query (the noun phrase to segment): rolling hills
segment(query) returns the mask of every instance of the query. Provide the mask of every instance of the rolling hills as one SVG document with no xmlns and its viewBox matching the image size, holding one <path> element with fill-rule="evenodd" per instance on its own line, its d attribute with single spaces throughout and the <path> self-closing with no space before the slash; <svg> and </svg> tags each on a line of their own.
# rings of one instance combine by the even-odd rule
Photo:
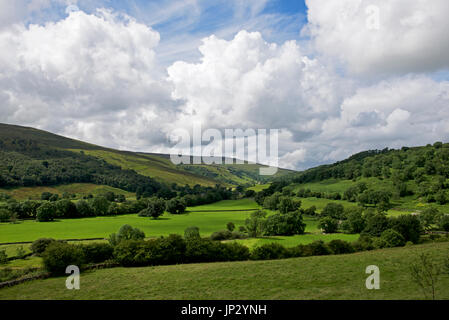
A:
<svg viewBox="0 0 449 320">
<path fill-rule="evenodd" d="M 73 183 L 92 183 L 102 185 L 107 185 L 132 192 L 137 191 L 132 186 L 134 181 L 141 180 L 144 189 L 159 189 L 161 184 L 168 186 L 172 184 L 189 185 L 213 186 L 220 184 L 228 187 L 238 185 L 252 185 L 262 182 L 267 182 L 270 178 L 259 176 L 258 169 L 263 166 L 257 164 L 227 165 L 174 165 L 170 160 L 169 155 L 122 151 L 103 147 L 68 138 L 37 129 L 0 123 L 0 188 L 17 187 L 50 186 Z M 279 169 L 277 176 L 288 174 L 289 170 Z"/>
</svg>

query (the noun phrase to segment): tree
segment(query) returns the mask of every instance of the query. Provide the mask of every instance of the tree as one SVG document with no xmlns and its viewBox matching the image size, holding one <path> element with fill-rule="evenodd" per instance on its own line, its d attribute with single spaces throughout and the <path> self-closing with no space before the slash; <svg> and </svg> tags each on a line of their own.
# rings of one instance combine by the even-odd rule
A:
<svg viewBox="0 0 449 320">
<path fill-rule="evenodd" d="M 338 229 L 338 220 L 335 219 L 330 216 L 326 216 L 322 218 L 319 221 L 318 227 L 322 229 L 325 233 L 335 233 Z"/>
<path fill-rule="evenodd" d="M 435 290 L 441 273 L 441 268 L 438 264 L 434 262 L 431 256 L 427 253 L 421 253 L 415 260 L 411 265 L 410 270 L 411 277 L 419 286 L 422 290 L 424 295 L 426 298 L 430 296 L 435 301 L 436 294 Z"/>
<path fill-rule="evenodd" d="M 344 209 L 343 205 L 334 203 L 330 202 L 332 203 L 328 203 L 322 211 L 321 214 L 321 216 L 326 217 L 330 217 L 338 220 L 342 218 L 344 213 Z"/>
<path fill-rule="evenodd" d="M 284 214 L 290 212 L 296 211 L 300 208 L 301 204 L 301 201 L 299 201 L 287 196 L 282 196 L 284 197 L 280 197 L 280 199 L 278 205 L 279 212 Z"/>
<path fill-rule="evenodd" d="M 56 208 L 56 217 L 74 218 L 78 216 L 77 208 L 75 204 L 71 201 L 67 199 L 63 199 L 55 202 Z"/>
<path fill-rule="evenodd" d="M 102 216 L 107 215 L 110 203 L 105 197 L 101 196 L 97 197 L 95 197 L 90 203 L 91 206 L 93 210 L 95 216 Z"/>
<path fill-rule="evenodd" d="M 418 217 L 424 229 L 430 229 L 432 225 L 436 223 L 436 220 L 440 213 L 438 209 L 434 207 L 430 207 L 421 212 Z"/>
<path fill-rule="evenodd" d="M 404 215 L 406 214 L 393 218 L 389 218 L 389 227 L 400 233 L 404 237 L 405 241 L 411 241 L 415 244 L 419 242 L 420 236 L 422 229 L 420 222 L 417 216 L 411 215 Z"/>
<path fill-rule="evenodd" d="M 401 234 L 396 231 L 392 229 L 388 229 L 384 231 L 383 231 L 381 235 L 381 240 L 382 238 L 385 242 L 387 247 L 395 247 L 404 246 L 406 242 L 404 238 Z"/>
<path fill-rule="evenodd" d="M 118 245 L 121 241 L 128 240 L 143 240 L 145 237 L 145 233 L 137 228 L 134 228 L 129 225 L 123 225 L 119 230 L 119 231 L 116 235 L 115 233 L 111 234 L 109 239 L 109 243 L 114 246 Z"/>
<path fill-rule="evenodd" d="M 346 220 L 343 221 L 342 225 L 342 229 L 346 232 L 352 234 L 354 234 L 361 233 L 365 227 L 366 222 L 363 216 L 363 212 L 361 208 L 357 208 L 353 207 L 355 208 L 349 208 L 345 210 L 345 216 Z"/>
<path fill-rule="evenodd" d="M 178 198 L 174 198 L 172 199 L 167 201 L 166 204 L 166 209 L 169 213 L 174 214 L 181 214 L 185 212 L 186 206 L 185 202 L 182 199 Z"/>
<path fill-rule="evenodd" d="M 275 214 L 268 217 L 265 223 L 265 234 L 271 236 L 278 235 L 289 236 L 299 234 L 303 234 L 305 230 L 305 226 L 302 215 L 298 210 L 294 212 L 290 212 L 283 214 Z"/>
<path fill-rule="evenodd" d="M 435 199 L 438 204 L 443 205 L 447 203 L 448 202 L 446 192 L 444 190 L 440 190 L 435 196 Z"/>
<path fill-rule="evenodd" d="M 246 219 L 245 224 L 246 229 L 250 237 L 259 237 L 263 235 L 264 230 L 265 226 L 265 222 L 266 212 L 259 210 L 252 213 L 251 214 L 250 218 Z"/>
<path fill-rule="evenodd" d="M 366 224 L 363 233 L 375 237 L 379 237 L 383 231 L 385 231 L 388 227 L 388 220 L 385 214 L 383 213 L 374 213 L 370 212 L 365 216 Z"/>
<path fill-rule="evenodd" d="M 155 198 L 148 199 L 146 203 L 146 208 L 142 210 L 139 212 L 139 216 L 152 217 L 150 218 L 156 219 L 161 216 L 164 212 L 166 207 L 166 203 L 165 200 L 159 198 L 153 197 Z"/>
<path fill-rule="evenodd" d="M 84 200 L 79 200 L 76 204 L 76 208 L 78 213 L 80 217 L 88 217 L 93 215 L 94 213 L 92 207 Z"/>
<path fill-rule="evenodd" d="M 37 210 L 37 215 L 36 217 L 38 222 L 46 222 L 53 221 L 56 215 L 56 207 L 53 203 L 49 202 L 44 202 Z"/>
<path fill-rule="evenodd" d="M 440 213 L 436 220 L 437 220 L 438 227 L 442 230 L 449 232 L 449 216 L 448 214 Z"/>
</svg>

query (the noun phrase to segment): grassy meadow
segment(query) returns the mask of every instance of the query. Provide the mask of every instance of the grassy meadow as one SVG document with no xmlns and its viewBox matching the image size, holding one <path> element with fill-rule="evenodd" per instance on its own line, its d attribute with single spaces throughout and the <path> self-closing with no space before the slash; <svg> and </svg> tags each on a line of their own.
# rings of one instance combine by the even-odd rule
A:
<svg viewBox="0 0 449 320">
<path fill-rule="evenodd" d="M 384 299 L 426 299 L 418 285 L 411 279 L 409 267 L 419 253 L 425 252 L 430 254 L 434 262 L 442 263 L 449 253 L 449 243 L 446 242 L 371 251 L 345 255 L 321 256 L 280 260 L 193 264 L 136 268 L 117 268 L 92 271 L 81 274 L 81 290 L 66 290 L 65 285 L 65 277 L 34 281 L 0 290 L 0 299 L 65 299 L 69 300 L 82 299 L 152 299 L 156 300 L 189 299 L 195 300 L 204 299 L 216 300 L 221 299 L 238 300 L 261 299 L 355 299 L 379 300 Z M 368 265 L 377 265 L 380 270 L 380 290 L 368 290 L 365 286 L 366 275 L 365 270 Z M 443 275 L 436 286 L 436 299 L 449 299 L 449 275 Z"/>
</svg>

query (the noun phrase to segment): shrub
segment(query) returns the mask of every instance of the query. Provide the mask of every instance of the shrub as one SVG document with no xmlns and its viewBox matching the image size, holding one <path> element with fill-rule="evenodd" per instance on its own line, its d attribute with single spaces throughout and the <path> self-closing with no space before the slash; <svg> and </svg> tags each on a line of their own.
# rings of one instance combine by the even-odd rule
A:
<svg viewBox="0 0 449 320">
<path fill-rule="evenodd" d="M 375 249 L 380 249 L 388 247 L 388 244 L 385 239 L 381 238 L 375 238 L 373 241 L 373 245 Z"/>
<path fill-rule="evenodd" d="M 306 247 L 305 249 L 306 255 L 311 256 L 329 255 L 331 252 L 327 245 L 321 240 L 317 240 L 305 246 Z"/>
<path fill-rule="evenodd" d="M 223 231 L 218 231 L 213 233 L 210 237 L 211 240 L 218 241 L 227 240 L 232 238 L 232 232 L 228 230 L 221 230 Z"/>
<path fill-rule="evenodd" d="M 314 205 L 304 210 L 304 214 L 310 216 L 315 216 L 317 215 L 316 210 L 317 209 Z"/>
<path fill-rule="evenodd" d="M 223 231 L 214 232 L 210 237 L 211 240 L 215 241 L 219 241 L 237 239 L 243 239 L 247 237 L 246 235 L 240 232 L 232 232 L 228 230 L 221 230 Z"/>
<path fill-rule="evenodd" d="M 235 230 L 235 224 L 232 222 L 228 222 L 227 225 L 227 230 L 229 230 L 231 232 Z"/>
<path fill-rule="evenodd" d="M 91 244 L 87 244 L 82 246 L 81 249 L 82 248 L 85 260 L 83 261 L 86 263 L 98 263 L 103 262 L 112 258 L 114 249 L 113 248 L 110 244 L 104 243 L 93 243 Z"/>
<path fill-rule="evenodd" d="M 53 221 L 56 215 L 56 206 L 52 203 L 48 202 L 44 202 L 37 210 L 37 215 L 36 217 L 39 222 L 46 222 Z"/>
<path fill-rule="evenodd" d="M 19 259 L 24 259 L 26 256 L 26 252 L 23 247 L 24 246 L 19 246 L 18 248 L 17 246 L 16 253 L 16 257 Z"/>
<path fill-rule="evenodd" d="M 268 243 L 270 244 L 265 244 L 261 246 L 255 247 L 251 253 L 251 259 L 254 260 L 270 260 L 286 258 L 288 257 L 288 250 L 283 246 L 279 244 L 275 243 Z"/>
<path fill-rule="evenodd" d="M 200 262 L 207 262 L 220 261 L 223 259 L 222 254 L 223 243 L 206 239 L 198 239 L 196 240 L 187 242 L 186 251 L 186 262 L 191 262 L 195 263 Z"/>
<path fill-rule="evenodd" d="M 444 231 L 449 232 L 449 215 L 447 214 L 440 214 L 437 220 L 438 228 Z"/>
<path fill-rule="evenodd" d="M 417 216 L 411 215 L 402 215 L 395 218 L 390 218 L 389 225 L 390 228 L 393 229 L 399 233 L 404 237 L 405 241 L 411 241 L 415 244 L 419 242 L 421 232 L 422 228 L 419 220 Z"/>
<path fill-rule="evenodd" d="M 142 231 L 136 228 L 134 228 L 129 225 L 125 225 L 120 228 L 118 234 L 111 234 L 109 239 L 109 243 L 113 246 L 114 246 L 120 243 L 121 241 L 126 240 L 143 240 L 145 237 L 145 233 Z"/>
<path fill-rule="evenodd" d="M 30 248 L 33 254 L 38 255 L 36 256 L 41 256 L 49 245 L 52 243 L 56 241 L 56 240 L 49 238 L 41 238 L 36 240 L 32 243 L 32 244 Z"/>
<path fill-rule="evenodd" d="M 351 243 L 342 240 L 336 239 L 329 242 L 328 245 L 329 248 L 333 254 L 342 254 L 353 253 L 355 250 Z"/>
<path fill-rule="evenodd" d="M 187 241 L 196 239 L 200 239 L 201 238 L 200 235 L 199 228 L 194 226 L 195 227 L 190 227 L 186 229 L 185 228 L 184 235 L 184 239 Z"/>
<path fill-rule="evenodd" d="M 10 211 L 4 208 L 0 208 L 0 222 L 9 222 L 11 219 L 11 215 L 12 215 Z"/>
<path fill-rule="evenodd" d="M 392 229 L 388 229 L 383 232 L 382 231 L 381 239 L 385 240 L 386 246 L 387 247 L 395 247 L 404 246 L 406 241 L 402 235 L 396 231 Z"/>
<path fill-rule="evenodd" d="M 77 245 L 73 245 L 62 242 L 55 241 L 55 242 L 50 243 L 42 255 L 43 261 L 44 266 L 47 271 L 54 275 L 60 275 L 64 274 L 66 269 L 68 265 L 73 265 L 77 266 L 81 268 L 85 259 L 84 258 L 84 254 L 81 246 Z"/>
<path fill-rule="evenodd" d="M 223 256 L 226 261 L 241 261 L 248 260 L 250 257 L 250 252 L 247 246 L 240 244 L 236 242 L 231 242 L 233 243 L 229 243 L 223 244 L 222 250 L 223 252 Z"/>
<path fill-rule="evenodd" d="M 1 249 L 0 252 L 0 265 L 5 264 L 8 262 L 8 257 L 5 250 L 3 249 Z"/>
<path fill-rule="evenodd" d="M 338 229 L 338 220 L 335 219 L 329 216 L 324 216 L 326 217 L 321 218 L 319 222 L 318 227 L 322 229 L 325 233 L 335 233 Z"/>
<path fill-rule="evenodd" d="M 359 239 L 353 243 L 353 248 L 354 246 L 355 251 L 366 251 L 373 250 L 374 248 L 373 239 L 371 236 L 361 234 L 363 235 L 360 235 Z"/>
</svg>

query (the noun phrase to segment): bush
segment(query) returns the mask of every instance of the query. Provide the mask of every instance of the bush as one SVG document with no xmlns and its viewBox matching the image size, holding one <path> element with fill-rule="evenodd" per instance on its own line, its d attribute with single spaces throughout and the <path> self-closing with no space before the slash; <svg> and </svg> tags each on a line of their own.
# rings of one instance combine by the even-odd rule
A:
<svg viewBox="0 0 449 320">
<path fill-rule="evenodd" d="M 198 239 L 202 238 L 200 236 L 199 228 L 194 226 L 195 227 L 190 227 L 186 229 L 185 228 L 184 234 L 184 238 L 186 241 Z"/>
<path fill-rule="evenodd" d="M 34 241 L 31 246 L 30 248 L 33 254 L 38 255 L 36 256 L 41 256 L 50 244 L 56 241 L 56 240 L 49 238 L 41 238 L 39 239 Z"/>
<path fill-rule="evenodd" d="M 187 242 L 186 253 L 186 262 L 198 263 L 199 262 L 205 262 L 222 261 L 223 257 L 222 256 L 222 249 L 224 245 L 220 242 L 206 239 L 199 239 Z"/>
<path fill-rule="evenodd" d="M 383 232 L 382 231 L 381 237 L 385 242 L 386 243 L 386 247 L 395 247 L 404 246 L 406 242 L 404 238 L 401 234 L 396 231 L 392 229 L 388 229 Z"/>
<path fill-rule="evenodd" d="M 339 224 L 338 220 L 335 219 L 329 216 L 324 216 L 326 217 L 321 218 L 319 222 L 318 227 L 322 229 L 324 232 L 325 233 L 333 233 L 337 232 L 338 228 L 338 224 Z"/>
<path fill-rule="evenodd" d="M 331 254 L 331 252 L 327 245 L 321 240 L 317 240 L 305 246 L 305 251 L 307 256 L 314 256 L 327 255 Z"/>
<path fill-rule="evenodd" d="M 145 237 L 145 233 L 142 231 L 136 228 L 134 228 L 129 225 L 125 225 L 120 228 L 118 234 L 111 234 L 109 239 L 109 243 L 113 246 L 115 246 L 124 240 L 143 240 Z"/>
<path fill-rule="evenodd" d="M 354 246 L 355 251 L 367 251 L 372 250 L 374 249 L 373 238 L 368 235 L 362 235 L 364 234 L 360 235 L 359 239 L 353 243 L 353 248 Z"/>
<path fill-rule="evenodd" d="M 402 235 L 405 241 L 411 241 L 415 244 L 419 242 L 420 236 L 422 229 L 420 222 L 417 216 L 411 215 L 402 215 L 395 218 L 390 218 L 389 225 L 390 228 L 393 229 Z"/>
<path fill-rule="evenodd" d="M 12 213 L 8 210 L 4 208 L 0 208 L 0 222 L 9 222 L 11 219 Z"/>
<path fill-rule="evenodd" d="M 275 243 L 268 243 L 270 244 L 265 244 L 261 246 L 256 247 L 251 253 L 251 259 L 254 260 L 270 260 L 286 258 L 290 255 L 287 249 L 283 246 L 279 244 Z"/>
<path fill-rule="evenodd" d="M 5 250 L 3 249 L 1 250 L 0 251 L 0 265 L 5 264 L 8 262 L 8 257 Z"/>
<path fill-rule="evenodd" d="M 333 254 L 342 254 L 353 253 L 355 250 L 351 243 L 342 240 L 336 239 L 329 242 L 328 245 L 329 248 Z"/>
<path fill-rule="evenodd" d="M 100 263 L 110 259 L 113 257 L 113 253 L 114 249 L 113 248 L 110 244 L 104 243 L 94 243 L 90 244 L 82 245 L 81 249 L 82 248 L 85 260 L 83 261 L 86 263 Z"/>
<path fill-rule="evenodd" d="M 385 239 L 381 238 L 375 238 L 373 241 L 373 245 L 375 249 L 380 249 L 388 247 L 388 244 Z"/>
<path fill-rule="evenodd" d="M 222 247 L 223 257 L 225 261 L 244 261 L 249 259 L 250 257 L 250 252 L 247 246 L 240 244 L 236 242 L 231 242 L 233 243 L 227 243 Z"/>
<path fill-rule="evenodd" d="M 228 222 L 227 225 L 227 230 L 229 230 L 231 232 L 235 230 L 235 224 L 232 222 Z"/>
<path fill-rule="evenodd" d="M 124 266 L 140 266 L 157 265 L 181 263 L 185 258 L 186 244 L 180 235 L 171 235 L 166 238 L 162 237 L 158 239 L 153 239 L 148 241 L 138 240 L 129 240 L 121 241 L 114 249 L 114 257 L 117 262 Z"/>
<path fill-rule="evenodd" d="M 37 215 L 36 217 L 38 222 L 46 222 L 53 221 L 56 215 L 56 206 L 52 203 L 48 202 L 44 202 L 37 210 Z"/>
<path fill-rule="evenodd" d="M 237 239 L 243 239 L 248 237 L 244 234 L 240 232 L 232 232 L 228 230 L 221 230 L 223 231 L 218 231 L 213 233 L 210 237 L 211 240 L 215 241 L 219 241 Z"/>
<path fill-rule="evenodd" d="M 67 266 L 72 265 L 79 266 L 77 267 L 81 268 L 85 259 L 83 251 L 81 246 L 68 244 L 63 242 L 59 242 L 55 241 L 55 242 L 50 243 L 42 255 L 43 261 L 44 266 L 47 271 L 54 275 L 61 275 L 65 273 Z"/>
</svg>

